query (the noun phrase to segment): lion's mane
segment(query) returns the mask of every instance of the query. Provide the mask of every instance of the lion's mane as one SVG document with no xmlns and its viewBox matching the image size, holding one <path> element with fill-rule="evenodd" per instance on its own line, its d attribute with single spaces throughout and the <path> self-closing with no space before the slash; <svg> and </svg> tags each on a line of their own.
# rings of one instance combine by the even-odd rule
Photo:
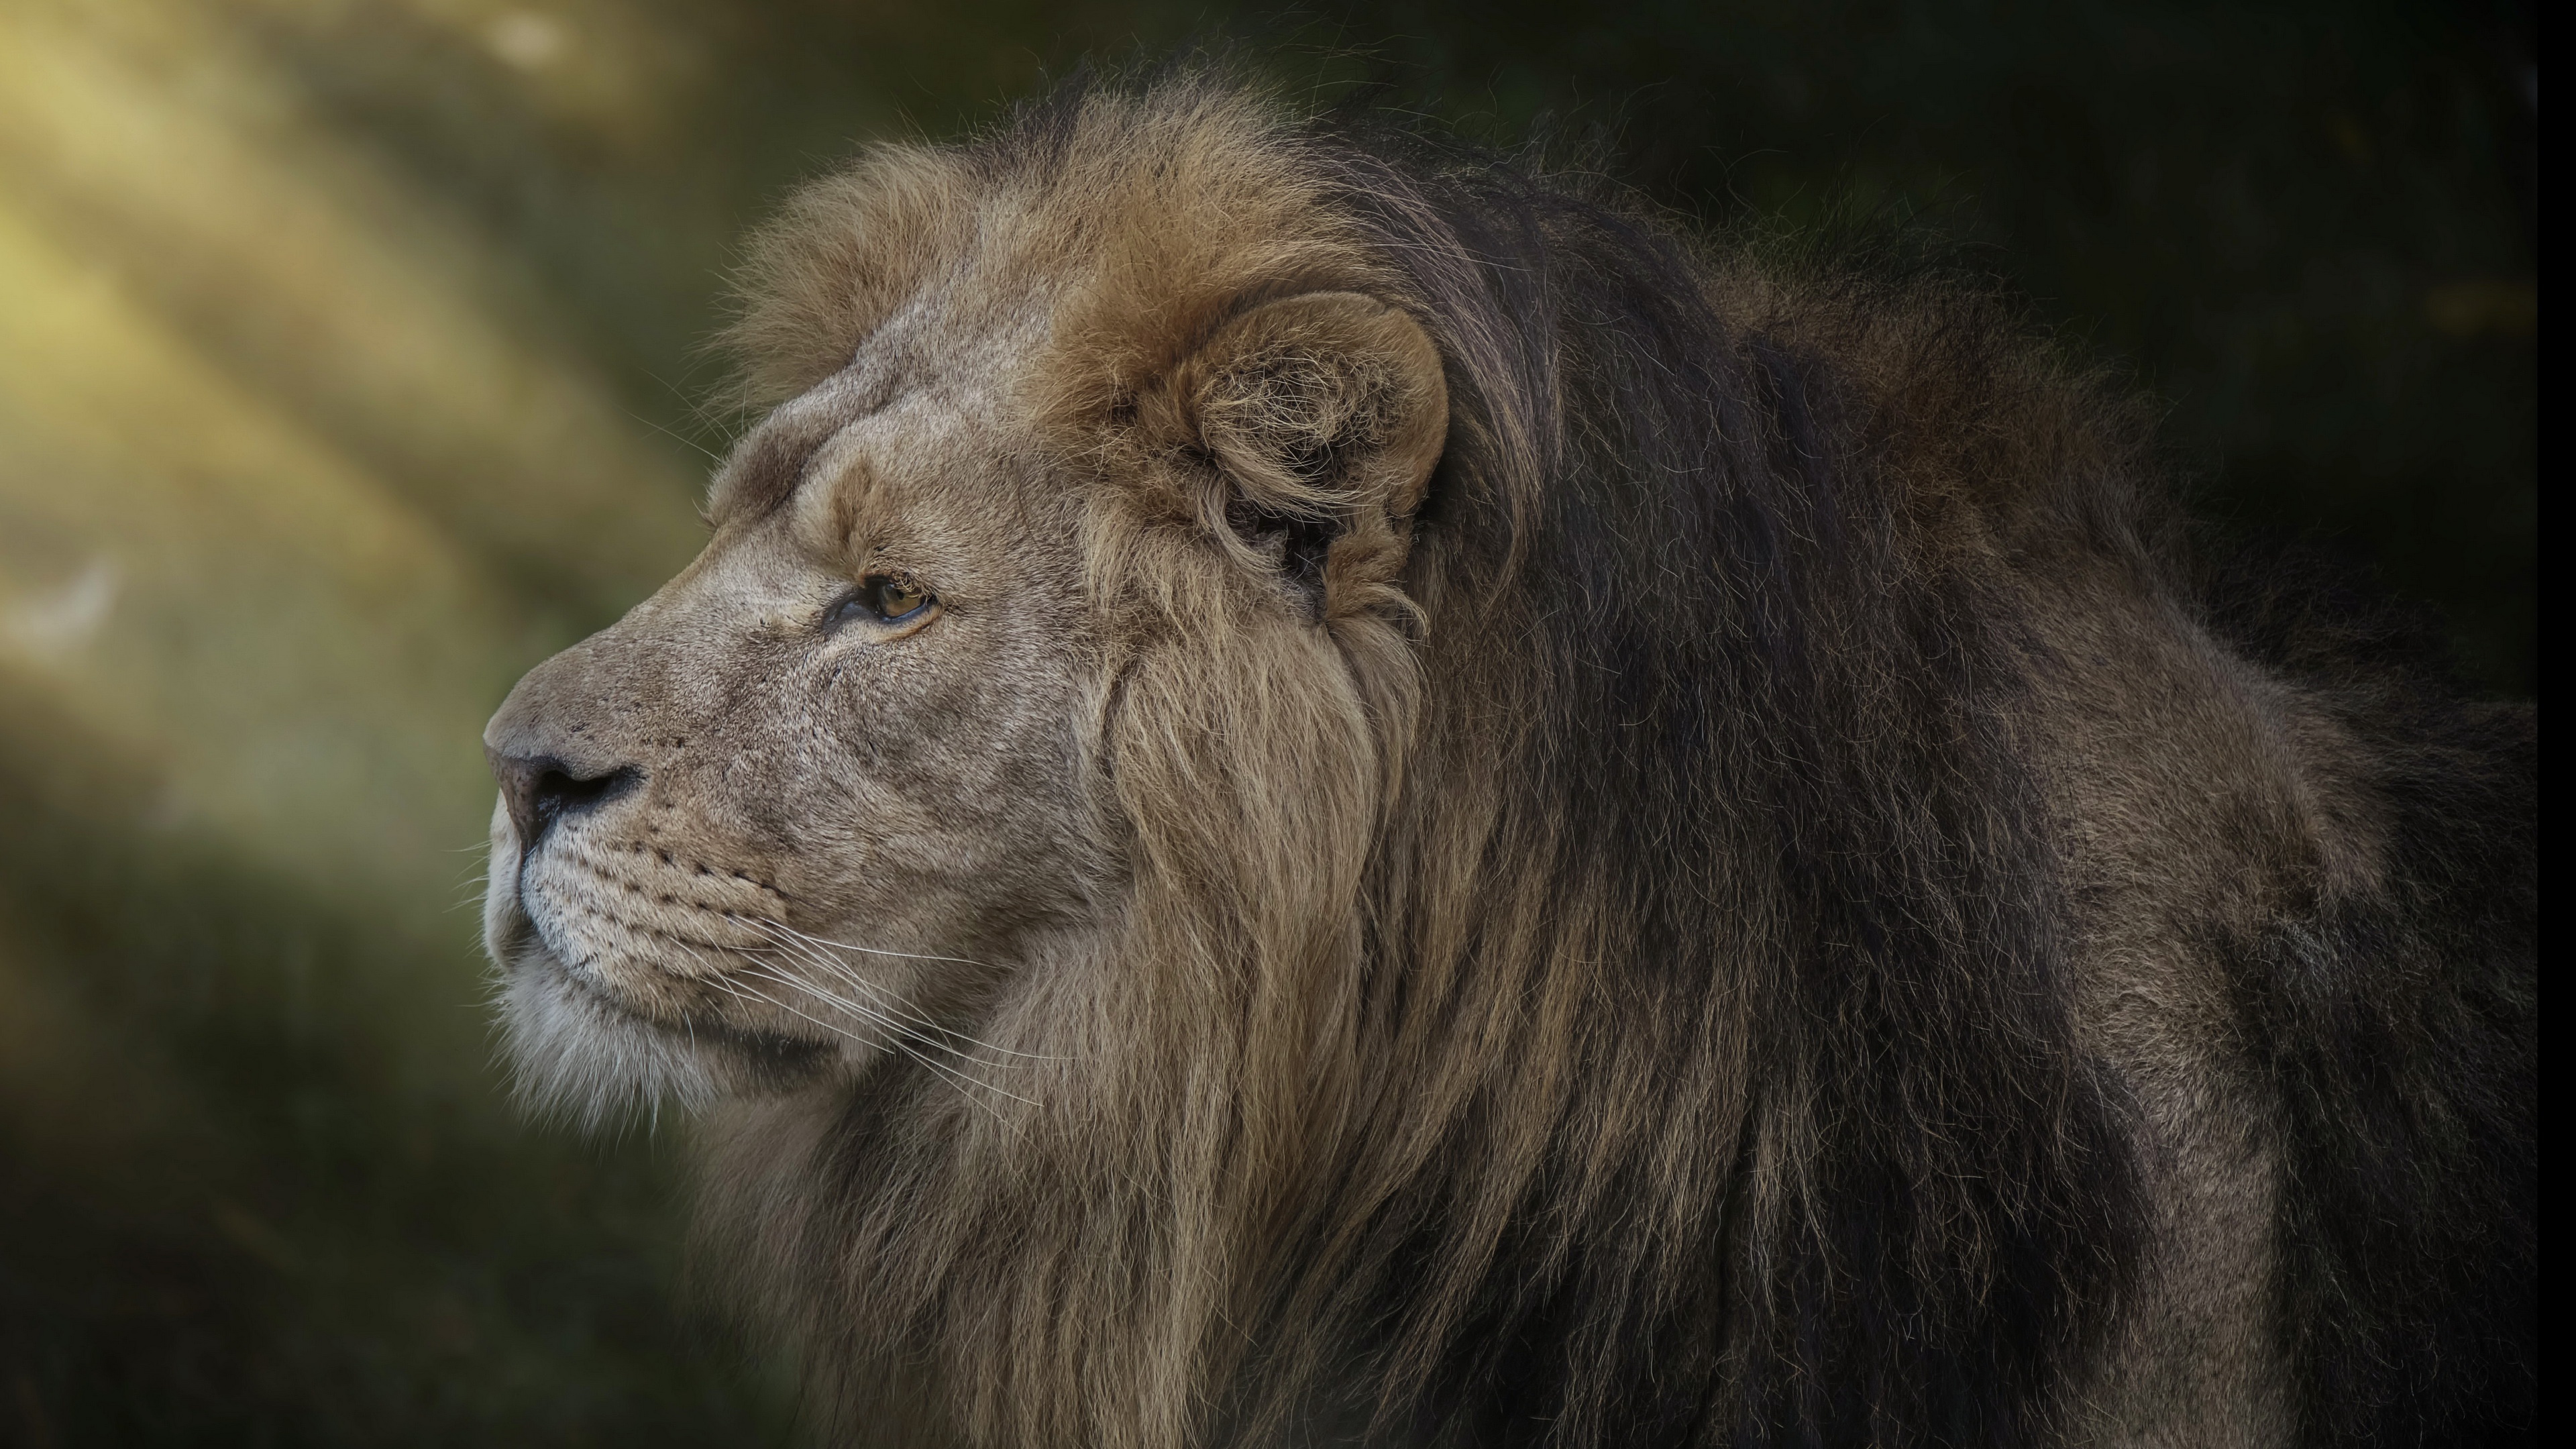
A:
<svg viewBox="0 0 2576 1449">
<path fill-rule="evenodd" d="M 1453 1444 L 2040 1443 L 2061 1434 L 2141 1281 L 2152 1207 L 2131 1092 L 2082 1037 L 2074 865 L 2129 817 L 2066 818 L 2037 762 L 2114 738 L 2077 704 L 2107 618 L 2142 620 L 2293 695 L 2325 744 L 2306 758 L 2363 864 L 2332 869 L 2246 836 L 2241 896 L 2142 888 L 2172 949 L 2220 961 L 2233 990 L 2223 1049 L 2267 1086 L 2282 1152 L 2276 1298 L 2309 1441 L 2458 1435 L 2526 1413 L 2533 1389 L 2535 724 L 2528 710 L 2465 703 L 2296 590 L 2225 585 L 2178 544 L 2141 405 L 2074 367 L 1980 288 L 1758 247 L 1704 244 L 1602 184 L 1470 155 L 1362 115 L 1304 117 L 1204 75 L 1131 88 L 1075 82 L 972 143 L 891 147 L 801 195 L 753 247 L 739 344 L 771 397 L 826 377 L 932 268 L 1059 277 L 1044 385 L 1025 401 L 1093 498 L 1084 546 L 1111 679 L 1089 737 L 1099 799 L 1128 841 L 1114 947 L 1092 968 L 1031 982 L 986 1033 L 1028 1063 L 977 1112 L 927 1073 L 842 1096 L 736 1104 L 713 1132 L 708 1232 L 794 1325 L 842 1432 L 998 1444 L 1160 1445 L 1342 1422 Z M 1305 531 L 1322 573 L 1315 627 L 1287 640 L 1246 627 L 1223 561 L 1187 532 L 1213 519 L 1167 381 L 1200 339 L 1252 301 L 1348 291 L 1398 306 L 1439 346 L 1449 395 L 1447 448 L 1420 507 L 1373 514 L 1291 468 L 1256 503 Z M 1256 395 L 1246 426 L 1335 438 L 1364 423 Z"/>
</svg>

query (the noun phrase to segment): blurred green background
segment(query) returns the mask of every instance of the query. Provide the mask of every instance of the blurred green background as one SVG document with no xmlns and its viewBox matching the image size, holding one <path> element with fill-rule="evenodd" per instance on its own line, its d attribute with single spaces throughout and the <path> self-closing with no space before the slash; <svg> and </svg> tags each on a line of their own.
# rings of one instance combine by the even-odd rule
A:
<svg viewBox="0 0 2576 1449">
<path fill-rule="evenodd" d="M 2385 5 L 1418 3 L 1287 12 L 1184 4 L 605 0 L 0 0 L 0 1443 L 779 1443 L 794 1431 L 782 1388 L 689 1306 L 677 1225 L 674 1124 L 591 1142 L 515 1119 L 491 1060 L 473 913 L 489 797 L 477 732 L 516 674 L 636 601 L 695 548 L 694 494 L 738 420 L 699 412 L 728 246 L 787 186 L 875 136 L 953 132 L 1090 53 L 1119 59 L 1216 32 L 1245 37 L 1297 88 L 1385 82 L 1393 99 L 1507 143 L 1547 113 L 1615 136 L 1625 175 L 1710 222 L 1910 216 L 2034 299 L 2035 315 L 2158 392 L 2202 510 L 2241 530 L 2309 530 L 2448 615 L 2466 668 L 2499 692 L 2536 690 L 2536 57 L 2529 9 Z"/>
</svg>

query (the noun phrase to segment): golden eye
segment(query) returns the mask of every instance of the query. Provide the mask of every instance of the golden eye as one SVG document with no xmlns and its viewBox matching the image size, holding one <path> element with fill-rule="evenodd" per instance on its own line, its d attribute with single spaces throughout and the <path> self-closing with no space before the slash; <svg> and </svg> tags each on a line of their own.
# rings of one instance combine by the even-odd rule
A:
<svg viewBox="0 0 2576 1449">
<path fill-rule="evenodd" d="M 841 599 L 827 615 L 827 625 L 836 629 L 856 619 L 881 625 L 915 620 L 936 604 L 936 598 L 909 581 L 889 575 L 871 575 L 862 579 L 855 590 Z"/>
<path fill-rule="evenodd" d="M 904 581 L 882 577 L 864 581 L 863 587 L 870 591 L 875 613 L 882 621 L 893 622 L 916 614 L 931 602 L 930 597 Z"/>
</svg>

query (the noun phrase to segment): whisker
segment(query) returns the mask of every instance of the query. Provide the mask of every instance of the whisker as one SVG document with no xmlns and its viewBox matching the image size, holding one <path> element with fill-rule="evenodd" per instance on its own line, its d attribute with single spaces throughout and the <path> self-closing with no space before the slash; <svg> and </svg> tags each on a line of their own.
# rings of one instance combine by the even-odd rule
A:
<svg viewBox="0 0 2576 1449">
<path fill-rule="evenodd" d="M 867 1040 L 844 1027 L 821 1019 L 744 982 L 739 974 L 729 980 L 720 974 L 712 978 L 710 983 L 740 999 L 756 1000 L 785 1011 L 842 1038 L 854 1041 Z M 981 1087 L 1033 1107 L 1038 1104 L 967 1074 L 920 1052 L 901 1030 L 891 1030 L 883 1044 L 890 1045 L 914 1061 L 964 1087 Z M 865 1019 L 893 1027 L 882 1015 L 801 982 L 773 975 L 782 986 L 807 990 L 848 1009 Z M 967 1092 L 966 1099 L 1008 1127 L 996 1108 Z"/>
<path fill-rule="evenodd" d="M 934 1042 L 924 1034 L 924 1029 L 936 1030 L 936 1024 L 915 1015 L 915 1024 L 902 1021 L 885 1008 L 873 1007 L 858 1001 L 843 1002 L 835 993 L 817 991 L 828 998 L 845 1005 L 888 1027 L 953 1052 L 955 1048 L 944 1042 Z M 821 966 L 855 986 L 867 988 L 868 984 L 840 968 L 836 964 L 807 952 L 798 951 L 799 959 Z M 775 950 L 798 950 L 793 945 L 783 944 L 769 948 Z M 772 967 L 769 974 L 782 982 L 788 979 Z M 794 983 L 809 989 L 817 989 L 810 983 Z"/>
<path fill-rule="evenodd" d="M 756 969 L 784 987 L 805 991 L 849 1012 L 888 1032 L 896 1039 L 956 1054 L 954 1048 L 924 1037 L 901 1022 L 859 1001 L 846 999 L 836 993 L 808 981 L 795 980 L 771 967 L 761 966 Z"/>
<path fill-rule="evenodd" d="M 801 982 L 784 977 L 773 969 L 765 969 L 769 977 L 790 990 L 801 990 L 829 1001 L 832 1005 L 856 1016 L 862 1021 L 868 1021 L 886 1030 L 886 1044 L 923 1065 L 948 1078 L 964 1085 L 978 1085 L 986 1091 L 998 1093 L 1026 1106 L 1038 1106 L 1035 1101 L 1030 1101 L 1019 1093 L 1014 1093 L 968 1073 L 929 1057 L 914 1049 L 914 1044 L 920 1044 L 920 1047 L 933 1047 L 956 1057 L 963 1062 L 967 1056 L 944 1042 L 936 1042 L 904 1027 L 901 1021 L 895 1021 L 883 1011 L 877 1011 L 862 1000 L 850 1000 L 827 990 L 823 990 L 812 982 Z M 708 969 L 711 975 L 707 980 L 714 980 L 714 985 L 728 991 L 738 1000 L 744 995 L 744 990 L 758 1000 L 763 1000 L 781 1011 L 786 1011 L 828 1031 L 837 1036 L 844 1036 L 852 1042 L 859 1042 L 864 1037 L 829 1021 L 825 1021 L 797 1008 L 784 1000 L 780 1000 L 749 985 L 744 985 L 741 990 L 734 990 L 734 982 L 729 982 L 723 969 L 699 954 L 693 947 L 684 945 L 679 947 L 688 953 L 689 957 Z M 988 1111 L 992 1111 L 992 1106 L 980 1102 L 975 1106 L 983 1106 Z M 994 1114 L 994 1118 L 999 1122 L 999 1114 Z"/>
<path fill-rule="evenodd" d="M 792 931 L 789 936 L 770 935 L 776 950 L 792 953 L 796 958 L 818 966 L 882 1002 L 888 1012 L 900 1012 L 923 1030 L 958 1035 L 952 1032 L 889 989 L 866 980 L 847 965 L 830 957 L 812 945 L 794 937 Z"/>
<path fill-rule="evenodd" d="M 891 957 L 976 964 L 958 958 L 886 951 L 875 951 L 814 937 L 766 917 L 739 917 L 779 942 L 779 946 L 833 973 L 839 979 L 885 1003 L 888 1010 L 900 1012 L 925 1029 L 1001 1055 L 1034 1061 L 1063 1062 L 1071 1058 L 1020 1051 L 978 1039 L 956 1028 L 938 1022 L 890 988 L 860 976 L 846 963 L 832 959 L 819 948 L 828 946 Z"/>
<path fill-rule="evenodd" d="M 939 955 L 904 952 L 867 947 L 815 937 L 766 916 L 759 919 L 803 940 L 819 945 L 871 955 L 969 965 L 988 970 L 1003 970 L 1008 968 L 970 959 Z"/>
<path fill-rule="evenodd" d="M 630 410 L 626 410 L 629 417 L 699 453 L 720 465 L 726 460 L 722 456 L 671 428 Z"/>
<path fill-rule="evenodd" d="M 945 1051 L 958 1058 L 958 1065 L 941 1063 L 914 1053 L 915 1059 L 952 1077 L 1033 1107 L 1040 1105 L 963 1070 L 963 1064 L 970 1060 L 953 1046 L 924 1038 L 861 1003 L 818 988 L 813 982 L 792 980 L 771 970 L 769 978 L 790 989 L 801 989 L 885 1027 L 894 1034 L 892 1042 L 900 1047 L 919 1046 Z M 781 1003 L 773 1003 L 792 1011 L 796 1009 Z"/>
<path fill-rule="evenodd" d="M 855 1041 L 863 1041 L 867 1039 L 842 1025 L 825 1021 L 755 988 L 741 986 L 737 982 L 716 978 L 710 983 L 742 1000 L 756 1000 L 794 1015 L 840 1038 Z"/>
</svg>

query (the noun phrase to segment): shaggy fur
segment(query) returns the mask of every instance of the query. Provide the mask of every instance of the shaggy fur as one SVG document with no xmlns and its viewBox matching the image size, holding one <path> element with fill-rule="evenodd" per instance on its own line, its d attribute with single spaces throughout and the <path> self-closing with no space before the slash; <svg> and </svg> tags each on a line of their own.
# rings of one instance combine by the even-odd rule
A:
<svg viewBox="0 0 2576 1449">
<path fill-rule="evenodd" d="M 2536 1378 L 2536 716 L 2449 691 L 2353 599 L 2196 570 L 2172 535 L 2138 407 L 2066 365 L 1977 290 L 1693 241 L 1622 196 L 1202 78 L 1066 87 L 973 143 L 887 147 L 799 196 L 755 244 L 737 343 L 771 415 L 719 478 L 708 554 L 632 617 L 529 676 L 487 736 L 504 779 L 489 922 L 514 1043 L 533 1091 L 585 1111 L 672 1089 L 710 1103 L 706 1235 L 756 1308 L 800 1346 L 821 1428 L 840 1442 L 1137 1446 L 1214 1442 L 1561 1445 L 2453 1442 L 2529 1435 Z M 847 602 L 890 578 L 924 608 L 885 619 Z"/>
</svg>

